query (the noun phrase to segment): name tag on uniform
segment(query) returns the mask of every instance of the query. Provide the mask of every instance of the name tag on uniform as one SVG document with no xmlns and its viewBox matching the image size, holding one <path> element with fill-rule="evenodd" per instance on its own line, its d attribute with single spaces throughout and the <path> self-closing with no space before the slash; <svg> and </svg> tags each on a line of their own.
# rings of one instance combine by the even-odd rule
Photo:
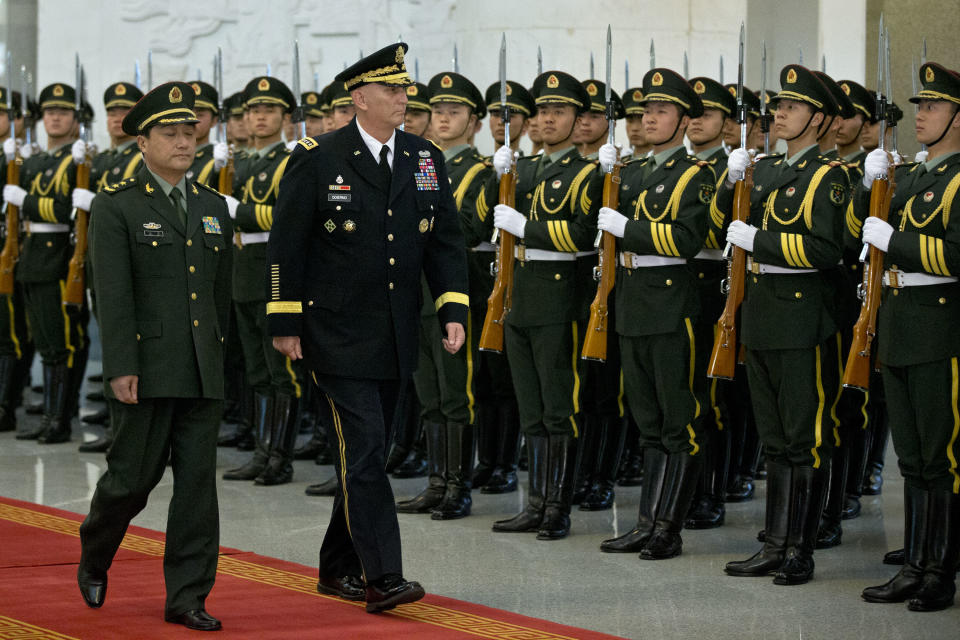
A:
<svg viewBox="0 0 960 640">
<path fill-rule="evenodd" d="M 218 218 L 211 216 L 204 216 L 202 220 L 204 232 L 208 234 L 214 234 L 221 235 L 222 232 Z"/>
<path fill-rule="evenodd" d="M 160 230 L 147 230 L 145 229 L 143 233 L 145 237 L 164 237 L 164 231 Z"/>
<path fill-rule="evenodd" d="M 428 157 L 426 158 L 420 158 L 418 162 L 418 167 L 419 171 L 414 174 L 417 190 L 429 190 L 434 191 L 439 190 L 439 185 L 437 173 L 432 158 Z"/>
<path fill-rule="evenodd" d="M 328 202 L 351 202 L 352 198 L 352 194 L 348 193 L 328 193 Z"/>
</svg>

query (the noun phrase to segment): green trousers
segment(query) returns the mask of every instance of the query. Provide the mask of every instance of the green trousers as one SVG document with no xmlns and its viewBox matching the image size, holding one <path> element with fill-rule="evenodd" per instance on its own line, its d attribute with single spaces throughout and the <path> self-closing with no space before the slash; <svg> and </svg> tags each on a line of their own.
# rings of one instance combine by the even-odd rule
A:
<svg viewBox="0 0 960 640">
<path fill-rule="evenodd" d="M 243 354 L 247 384 L 256 392 L 266 396 L 271 396 L 278 392 L 299 398 L 301 394 L 303 381 L 299 362 L 295 363 L 274 348 L 271 337 L 266 330 L 266 303 L 262 301 L 248 302 L 240 302 L 234 301 L 234 305 L 236 313 L 237 333 Z"/>
<path fill-rule="evenodd" d="M 474 347 L 472 319 L 469 314 L 466 328 L 467 335 L 463 347 L 455 354 L 448 353 L 442 346 L 443 331 L 435 315 L 421 316 L 418 366 L 413 376 L 414 385 L 421 408 L 421 416 L 426 420 L 437 423 L 474 424 L 476 410 L 474 388 L 478 352 Z"/>
<path fill-rule="evenodd" d="M 62 294 L 66 281 L 59 281 L 36 283 L 23 283 L 23 289 L 26 314 L 37 351 L 45 365 L 67 364 L 71 369 L 74 364 L 74 355 L 87 348 L 89 341 L 86 330 L 89 319 L 89 311 L 86 303 L 80 308 L 62 305 Z"/>
<path fill-rule="evenodd" d="M 14 357 L 18 360 L 22 359 L 31 339 L 29 334 L 24 305 L 21 283 L 15 283 L 13 294 L 0 296 L 0 357 Z"/>
</svg>

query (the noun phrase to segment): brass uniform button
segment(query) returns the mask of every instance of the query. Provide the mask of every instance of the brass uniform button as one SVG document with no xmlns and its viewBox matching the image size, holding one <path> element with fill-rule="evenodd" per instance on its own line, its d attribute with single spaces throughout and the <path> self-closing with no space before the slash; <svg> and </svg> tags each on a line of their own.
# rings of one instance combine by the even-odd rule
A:
<svg viewBox="0 0 960 640">
<path fill-rule="evenodd" d="M 527 199 L 531 199 L 532 198 L 532 194 L 528 193 L 527 192 L 526 197 Z"/>
<path fill-rule="evenodd" d="M 215 246 L 214 249 L 215 252 L 219 252 L 220 248 L 219 246 Z"/>
<path fill-rule="evenodd" d="M 314 302 L 315 301 L 312 300 L 308 301 L 308 306 L 313 306 Z"/>
<path fill-rule="evenodd" d="M 192 300 L 196 300 L 197 298 L 197 294 L 194 292 L 195 293 L 191 293 L 191 298 Z"/>
<path fill-rule="evenodd" d="M 158 245 L 157 241 L 154 241 L 150 244 L 155 247 L 158 246 Z M 49 243 L 48 244 L 49 246 Z"/>
<path fill-rule="evenodd" d="M 802 293 L 798 291 L 799 292 L 795 292 L 795 298 L 799 299 L 802 298 Z"/>
<path fill-rule="evenodd" d="M 392 234 L 388 234 L 387 236 L 387 240 L 389 241 L 393 241 L 394 239 L 394 235 Z"/>
<path fill-rule="evenodd" d="M 755 275 L 752 279 L 752 280 L 754 284 L 758 283 L 758 279 Z"/>
<path fill-rule="evenodd" d="M 672 279 L 667 279 L 665 282 L 666 285 L 668 286 L 672 286 L 673 282 Z"/>
<path fill-rule="evenodd" d="M 391 265 L 395 265 L 395 261 L 396 262 L 394 258 L 390 258 L 389 260 L 389 264 Z"/>
<path fill-rule="evenodd" d="M 194 273 L 196 270 L 195 266 L 191 265 L 190 267 L 189 265 L 189 271 L 190 273 Z"/>
<path fill-rule="evenodd" d="M 187 239 L 186 244 L 188 246 L 192 246 L 192 239 Z"/>
<path fill-rule="evenodd" d="M 558 273 L 554 275 L 555 279 L 555 280 L 559 281 L 561 279 L 561 275 Z"/>
<path fill-rule="evenodd" d="M 387 215 L 390 216 L 394 215 L 393 214 L 392 209 L 388 209 L 387 211 Z"/>
<path fill-rule="evenodd" d="M 47 241 L 46 243 L 46 247 L 52 247 L 53 245 L 52 241 Z M 156 242 L 154 242 L 155 247 L 156 246 Z"/>
<path fill-rule="evenodd" d="M 194 327 L 198 327 L 199 326 L 199 322 L 198 320 L 194 320 L 193 323 Z"/>
<path fill-rule="evenodd" d="M 389 285 L 388 284 L 390 290 L 394 290 L 394 283 L 392 282 L 390 282 Z"/>
<path fill-rule="evenodd" d="M 898 296 L 899 294 L 899 290 L 894 289 L 893 294 L 894 296 Z"/>
<path fill-rule="evenodd" d="M 705 274 L 702 272 L 701 271 L 698 275 L 699 279 L 703 279 L 705 278 Z"/>
<path fill-rule="evenodd" d="M 946 299 L 944 297 L 940 297 L 938 301 L 941 305 L 946 303 Z"/>
<path fill-rule="evenodd" d="M 334 208 L 338 211 L 339 211 L 343 208 L 339 205 L 338 205 Z"/>
<path fill-rule="evenodd" d="M 136 335 L 137 342 L 141 340 L 141 336 L 138 332 Z"/>
<path fill-rule="evenodd" d="M 898 266 L 895 264 L 894 263 L 891 267 L 892 270 L 898 270 Z"/>
</svg>

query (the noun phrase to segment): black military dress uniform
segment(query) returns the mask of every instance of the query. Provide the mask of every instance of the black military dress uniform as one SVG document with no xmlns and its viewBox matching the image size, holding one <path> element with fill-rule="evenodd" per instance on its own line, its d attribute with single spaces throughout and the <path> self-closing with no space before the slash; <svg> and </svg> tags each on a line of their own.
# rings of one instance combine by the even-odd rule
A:
<svg viewBox="0 0 960 640">
<path fill-rule="evenodd" d="M 420 272 L 426 276 L 441 326 L 454 321 L 466 326 L 468 307 L 466 268 L 463 241 L 442 153 L 430 142 L 397 130 L 375 156 L 362 135 L 358 119 L 347 126 L 318 138 L 302 139 L 291 155 L 281 186 L 268 249 L 268 281 L 267 321 L 271 336 L 299 336 L 306 365 L 323 396 L 321 419 L 338 444 L 335 465 L 339 487 L 319 558 L 320 587 L 339 594 L 362 573 L 366 584 L 367 611 L 374 612 L 422 597 L 422 587 L 403 580 L 399 530 L 393 496 L 384 468 L 386 447 L 401 380 L 410 376 L 417 365 L 421 299 Z M 404 64 L 405 43 L 385 47 L 336 76 L 351 89 L 372 83 L 403 86 L 411 83 Z"/>
<path fill-rule="evenodd" d="M 215 475 L 216 444 L 223 404 L 223 343 L 230 302 L 230 235 L 232 228 L 224 199 L 212 189 L 182 179 L 178 185 L 163 185 L 145 164 L 134 177 L 106 189 L 94 199 L 91 218 L 91 252 L 103 346 L 103 373 L 115 436 L 107 457 L 108 469 L 98 482 L 88 515 L 80 529 L 81 549 L 78 582 L 87 604 L 99 608 L 105 597 L 107 572 L 131 519 L 145 507 L 149 495 L 171 460 L 174 482 L 165 545 L 166 619 L 196 628 L 219 629 L 219 622 L 206 615 L 203 603 L 214 583 L 218 555 L 219 525 Z M 176 81 L 158 86 L 137 103 L 124 120 L 124 131 L 141 135 L 150 127 L 194 122 L 192 88 Z M 136 404 L 123 404 L 116 399 L 109 382 L 116 377 L 138 376 Z"/>
</svg>

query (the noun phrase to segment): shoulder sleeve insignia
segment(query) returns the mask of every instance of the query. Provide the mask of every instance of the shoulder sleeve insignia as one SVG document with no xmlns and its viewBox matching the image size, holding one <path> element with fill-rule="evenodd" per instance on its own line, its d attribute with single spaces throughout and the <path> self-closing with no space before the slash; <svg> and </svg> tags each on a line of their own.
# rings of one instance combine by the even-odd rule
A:
<svg viewBox="0 0 960 640">
<path fill-rule="evenodd" d="M 709 182 L 701 183 L 698 196 L 700 202 L 704 204 L 710 204 L 711 201 L 715 192 L 715 186 Z"/>
<path fill-rule="evenodd" d="M 194 183 L 197 185 L 221 198 L 224 198 L 223 194 L 222 194 L 217 190 L 213 187 L 203 183 Z"/>
<path fill-rule="evenodd" d="M 318 144 L 313 138 L 309 137 L 305 137 L 298 141 L 298 145 L 302 147 L 307 150 L 310 150 L 318 146 Z"/>
<path fill-rule="evenodd" d="M 844 184 L 836 182 L 832 182 L 830 185 L 830 198 L 831 202 L 837 205 L 844 204 L 846 189 Z"/>
</svg>

